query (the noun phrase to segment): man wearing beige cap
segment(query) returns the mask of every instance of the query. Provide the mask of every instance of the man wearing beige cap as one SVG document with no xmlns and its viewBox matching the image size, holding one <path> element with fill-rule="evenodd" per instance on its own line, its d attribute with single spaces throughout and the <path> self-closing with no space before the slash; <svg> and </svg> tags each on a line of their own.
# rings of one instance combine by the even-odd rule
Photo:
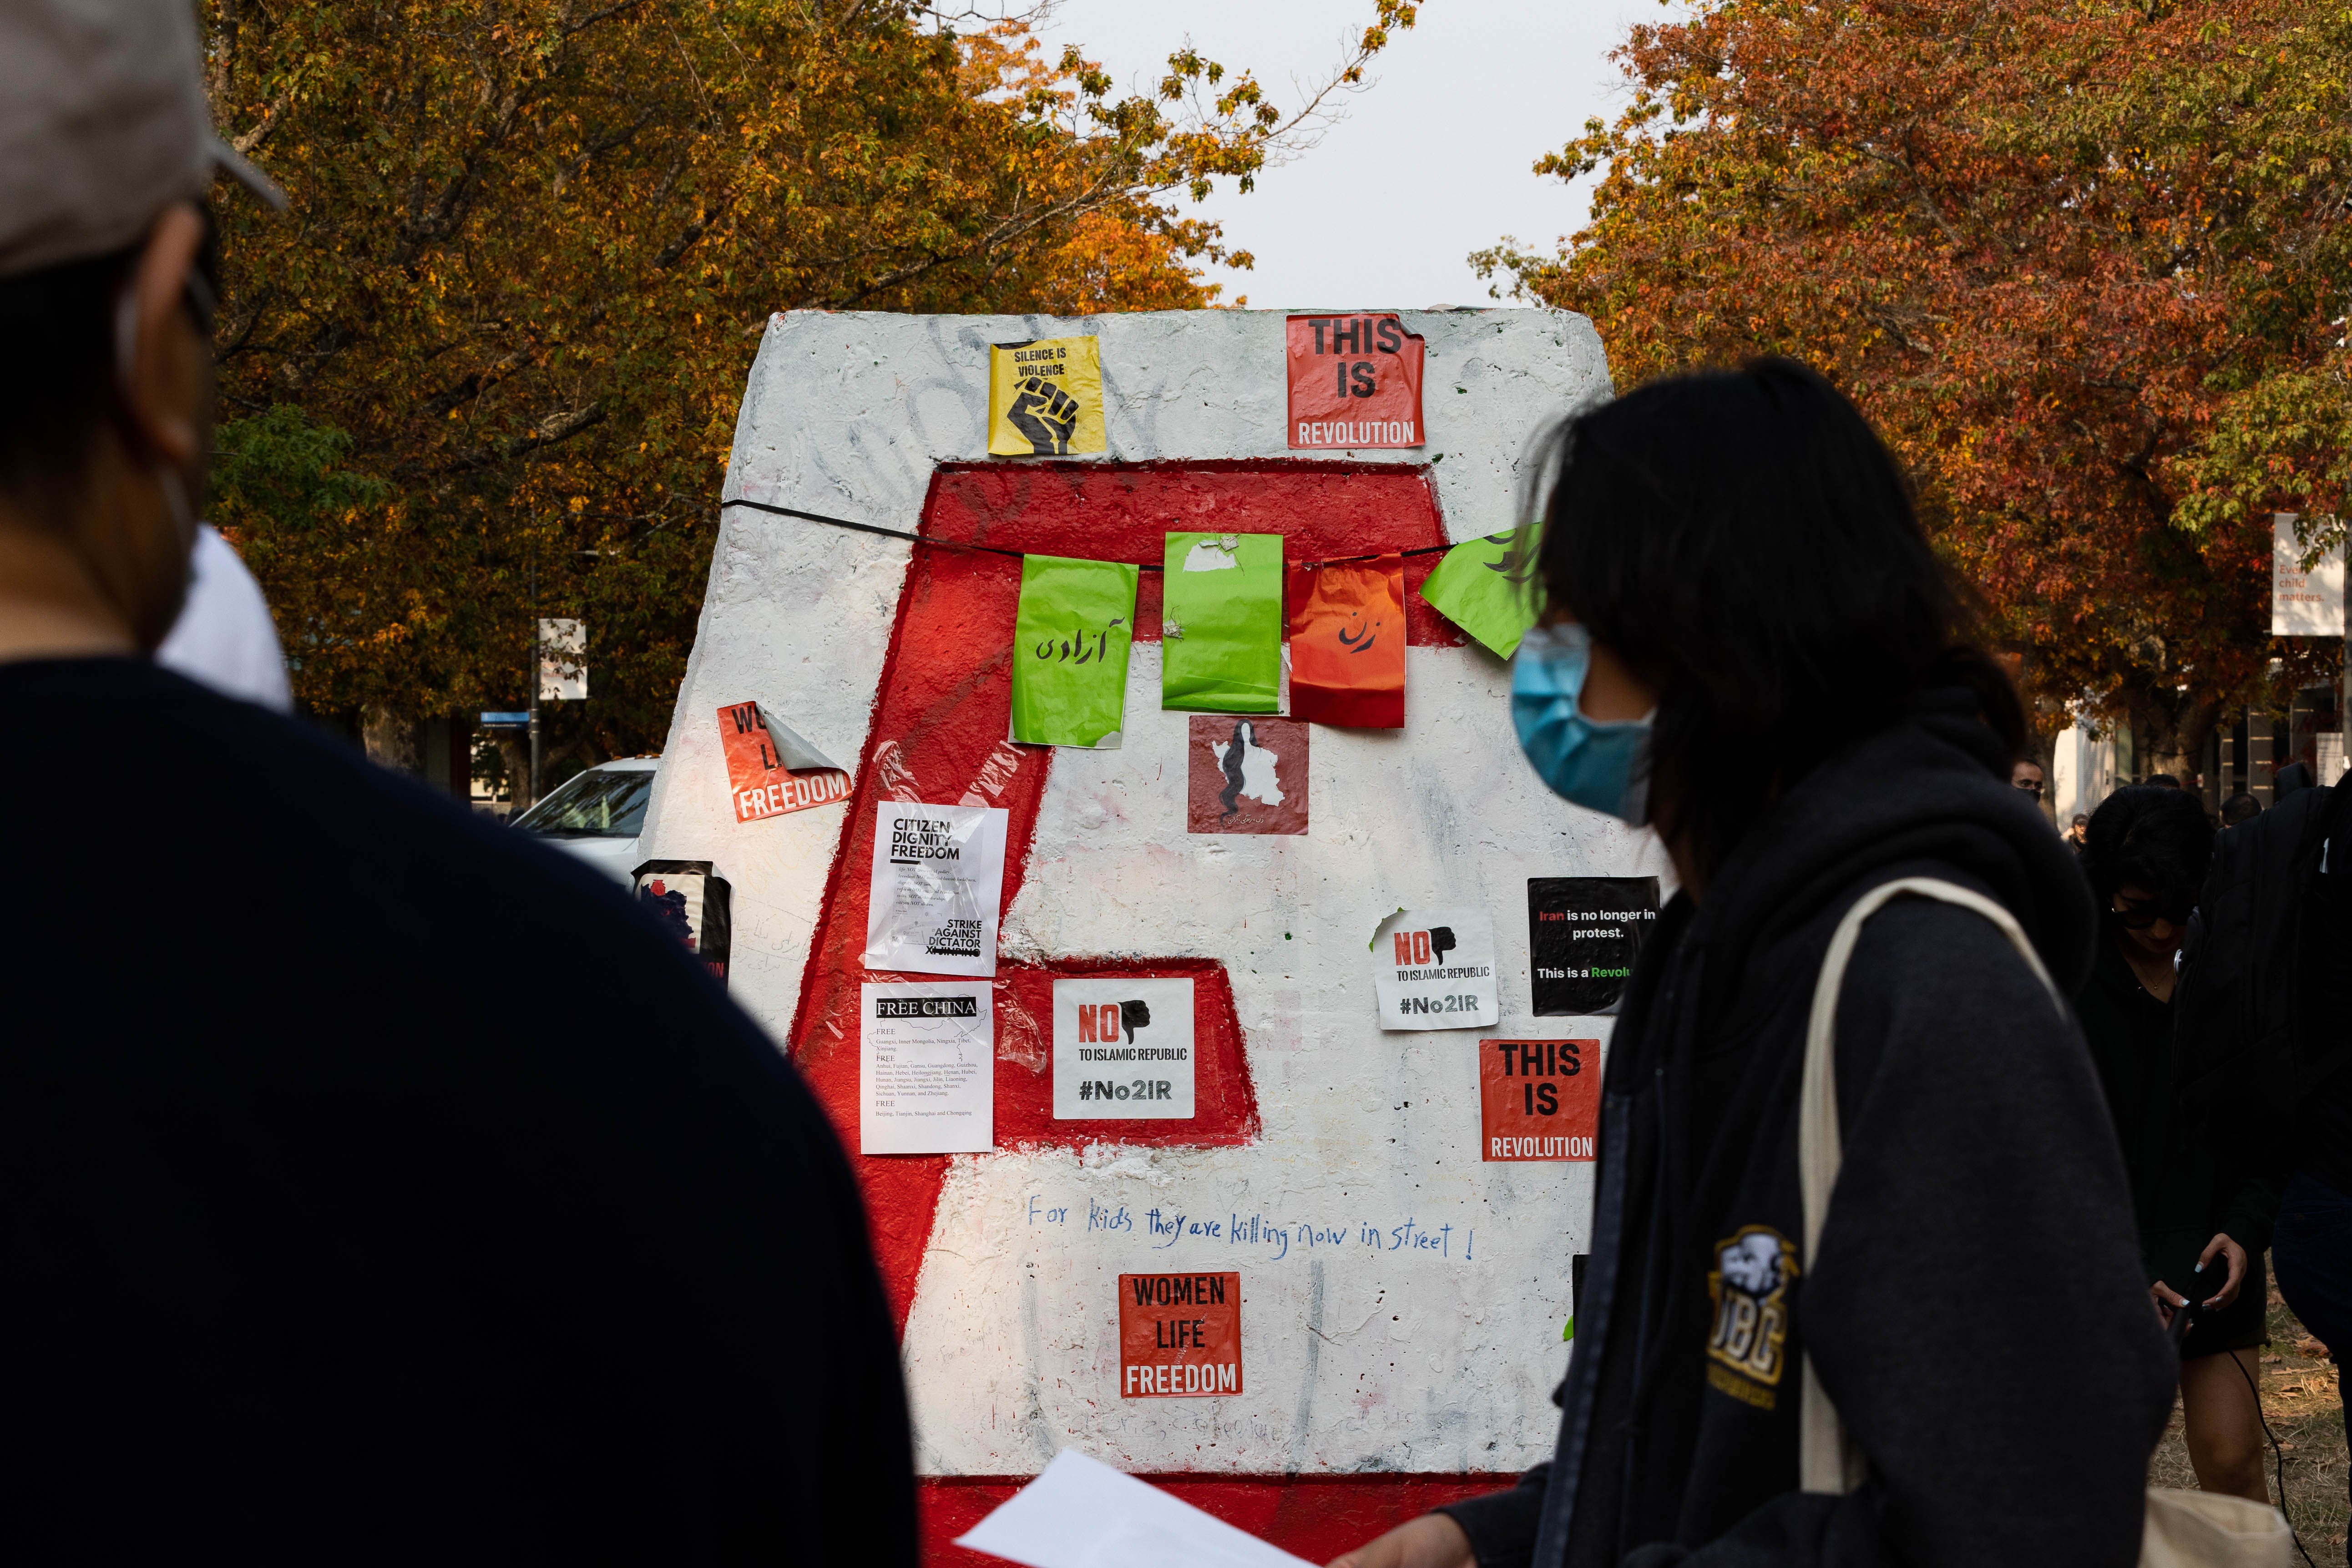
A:
<svg viewBox="0 0 2352 1568">
<path fill-rule="evenodd" d="M 223 200 L 284 199 L 213 137 L 188 0 L 5 0 L 0 5 L 0 1233 L 10 1331 L 0 1363 L 0 1535 L 18 1561 L 770 1561 L 912 1563 L 914 1532 L 908 1435 L 890 1325 L 853 1180 L 832 1131 L 792 1068 L 692 958 L 593 872 L 386 773 L 281 715 L 214 693 L 152 662 L 186 590 L 212 410 L 209 317 L 219 285 L 205 205 L 224 166 L 248 188 Z"/>
</svg>

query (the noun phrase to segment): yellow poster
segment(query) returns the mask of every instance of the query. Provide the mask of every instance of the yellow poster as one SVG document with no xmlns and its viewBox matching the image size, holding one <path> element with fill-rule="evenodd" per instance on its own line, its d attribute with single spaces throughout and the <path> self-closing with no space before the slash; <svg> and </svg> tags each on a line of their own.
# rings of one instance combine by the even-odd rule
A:
<svg viewBox="0 0 2352 1568">
<path fill-rule="evenodd" d="M 991 345 L 989 453 L 1003 456 L 1049 456 L 1104 452 L 1107 448 L 1097 338 L 1084 336 Z"/>
</svg>

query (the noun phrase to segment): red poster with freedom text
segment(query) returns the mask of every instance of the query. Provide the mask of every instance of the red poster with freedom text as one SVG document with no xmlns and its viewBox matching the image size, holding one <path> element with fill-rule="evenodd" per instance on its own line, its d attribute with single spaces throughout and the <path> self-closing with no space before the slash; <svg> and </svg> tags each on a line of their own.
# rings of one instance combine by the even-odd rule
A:
<svg viewBox="0 0 2352 1568">
<path fill-rule="evenodd" d="M 1348 449 L 1412 447 L 1425 444 L 1423 407 L 1424 339 L 1404 331 L 1398 315 L 1391 313 L 1286 318 L 1287 445 L 1294 449 Z"/>
<path fill-rule="evenodd" d="M 1485 1040 L 1478 1042 L 1482 1121 L 1481 1159 L 1486 1161 L 1590 1161 L 1595 1158 L 1601 1053 L 1598 1040 Z"/>
<path fill-rule="evenodd" d="M 720 708 L 719 715 L 735 819 L 739 823 L 793 812 L 847 799 L 851 781 L 845 771 L 827 766 L 794 770 L 787 763 L 815 759 L 779 756 L 780 747 L 772 727 L 755 701 Z"/>
<path fill-rule="evenodd" d="M 1118 1277 L 1122 1397 L 1208 1396 L 1243 1393 L 1238 1272 L 1170 1274 L 1123 1274 Z"/>
</svg>

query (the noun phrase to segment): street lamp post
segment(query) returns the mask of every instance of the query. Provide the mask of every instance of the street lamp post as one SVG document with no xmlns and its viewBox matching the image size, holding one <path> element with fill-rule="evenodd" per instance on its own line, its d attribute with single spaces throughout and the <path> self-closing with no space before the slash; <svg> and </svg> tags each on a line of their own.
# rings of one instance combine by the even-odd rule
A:
<svg viewBox="0 0 2352 1568">
<path fill-rule="evenodd" d="M 539 799 L 541 767 L 541 722 L 540 704 L 542 663 L 541 626 L 537 614 L 536 587 L 536 567 L 534 559 L 529 569 L 530 619 L 533 631 L 531 661 L 528 676 L 530 695 L 529 716 L 530 767 L 530 791 L 531 802 L 535 805 Z"/>
</svg>

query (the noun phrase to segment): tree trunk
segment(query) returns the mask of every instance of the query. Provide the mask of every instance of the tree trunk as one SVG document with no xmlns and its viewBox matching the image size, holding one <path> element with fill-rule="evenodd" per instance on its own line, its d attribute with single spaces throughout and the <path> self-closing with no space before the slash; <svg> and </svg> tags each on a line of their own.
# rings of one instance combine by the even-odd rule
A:
<svg viewBox="0 0 2352 1568">
<path fill-rule="evenodd" d="M 2198 701 L 2171 689 L 2143 689 L 2130 698 L 2128 711 L 2136 752 L 2136 772 L 2141 779 L 2158 773 L 2168 773 L 2185 787 L 2192 787 L 2200 771 L 2204 743 L 2214 724 L 2219 706 L 2211 701 Z"/>
<path fill-rule="evenodd" d="M 496 733 L 495 740 L 506 770 L 510 804 L 509 819 L 528 809 L 534 803 L 530 791 L 529 739 L 512 731 L 500 731 Z"/>
<path fill-rule="evenodd" d="M 383 706 L 371 706 L 363 710 L 362 727 L 363 747 L 370 760 L 385 768 L 415 777 L 420 772 L 422 752 L 418 724 L 413 718 L 397 713 Z"/>
</svg>

